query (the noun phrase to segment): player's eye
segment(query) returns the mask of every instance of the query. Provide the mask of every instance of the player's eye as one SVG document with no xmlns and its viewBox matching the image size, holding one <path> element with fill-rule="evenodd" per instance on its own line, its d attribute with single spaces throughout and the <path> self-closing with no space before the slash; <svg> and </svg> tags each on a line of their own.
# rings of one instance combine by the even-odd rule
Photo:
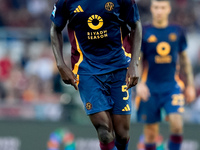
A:
<svg viewBox="0 0 200 150">
<path fill-rule="evenodd" d="M 158 9 L 158 7 L 156 6 L 154 6 L 154 9 Z"/>
<path fill-rule="evenodd" d="M 167 8 L 163 6 L 161 9 L 163 10 Z"/>
</svg>

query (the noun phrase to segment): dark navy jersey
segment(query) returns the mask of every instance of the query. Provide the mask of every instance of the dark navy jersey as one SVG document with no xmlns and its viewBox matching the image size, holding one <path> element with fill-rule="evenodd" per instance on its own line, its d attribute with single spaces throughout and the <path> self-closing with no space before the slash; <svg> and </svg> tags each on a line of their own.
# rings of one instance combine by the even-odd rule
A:
<svg viewBox="0 0 200 150">
<path fill-rule="evenodd" d="M 186 49 L 187 46 L 186 39 L 184 32 L 179 26 L 175 25 L 169 25 L 168 27 L 164 28 L 157 28 L 151 25 L 148 25 L 143 27 L 143 31 L 142 50 L 145 61 L 146 59 L 148 63 L 148 65 L 147 84 L 150 89 L 151 92 L 162 92 L 171 90 L 173 87 L 178 86 L 175 80 L 175 75 L 177 62 L 178 54 Z"/>
<path fill-rule="evenodd" d="M 69 37 L 72 47 L 72 53 L 71 57 L 73 72 L 76 74 L 102 74 L 110 72 L 122 68 L 127 68 L 130 60 L 130 54 L 126 53 L 124 49 L 121 31 L 121 26 L 125 24 L 134 28 L 135 22 L 139 20 L 139 14 L 138 9 L 136 3 L 132 0 L 58 0 L 54 7 L 54 9 L 51 16 L 51 20 L 55 23 L 55 25 L 61 28 L 61 29 L 65 27 L 66 23 L 68 23 L 68 31 Z"/>
</svg>

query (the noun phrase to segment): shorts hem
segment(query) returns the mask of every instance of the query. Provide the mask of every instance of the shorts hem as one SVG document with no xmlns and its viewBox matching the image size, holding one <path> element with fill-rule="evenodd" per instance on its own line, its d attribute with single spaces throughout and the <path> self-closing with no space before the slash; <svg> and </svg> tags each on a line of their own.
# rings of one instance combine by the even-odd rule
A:
<svg viewBox="0 0 200 150">
<path fill-rule="evenodd" d="M 131 115 L 131 111 L 127 111 L 129 112 L 112 112 L 112 114 L 117 115 Z"/>
<path fill-rule="evenodd" d="M 138 120 L 139 123 L 147 124 L 151 124 L 160 123 L 161 121 L 162 120 L 149 121 Z"/>
<path fill-rule="evenodd" d="M 176 112 L 171 111 L 173 112 L 167 112 L 166 115 L 175 114 L 183 115 L 182 114 L 184 113 L 180 112 L 174 111 Z"/>
<path fill-rule="evenodd" d="M 112 107 L 110 107 L 108 108 L 102 109 L 94 111 L 88 112 L 86 110 L 86 114 L 89 115 L 90 115 L 101 112 L 112 109 Z"/>
<path fill-rule="evenodd" d="M 90 73 L 86 72 L 79 72 L 76 74 L 81 75 L 89 76 L 98 75 L 102 75 L 110 73 L 116 71 L 120 70 L 127 69 L 128 66 L 123 66 L 123 67 L 112 69 L 114 70 L 105 71 L 98 73 L 100 72 L 96 73 L 94 73 L 88 72 Z"/>
</svg>

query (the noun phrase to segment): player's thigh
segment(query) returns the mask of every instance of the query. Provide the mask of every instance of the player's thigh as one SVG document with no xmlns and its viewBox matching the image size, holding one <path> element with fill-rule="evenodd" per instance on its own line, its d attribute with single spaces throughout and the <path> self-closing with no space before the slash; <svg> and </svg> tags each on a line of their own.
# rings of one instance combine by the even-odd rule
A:
<svg viewBox="0 0 200 150">
<path fill-rule="evenodd" d="M 131 115 L 118 115 L 114 114 L 113 116 L 112 114 L 113 125 L 116 136 L 116 138 L 125 139 L 125 140 L 129 138 L 130 123 L 130 119 Z"/>
<path fill-rule="evenodd" d="M 145 123 L 144 128 L 145 142 L 150 143 L 154 143 L 159 133 L 159 124 L 158 123 L 154 123 L 152 124 L 146 124 Z"/>
<path fill-rule="evenodd" d="M 171 113 L 170 115 L 169 113 L 169 117 L 170 129 L 171 133 L 177 134 L 181 134 L 183 131 L 183 122 L 182 115 L 177 113 Z"/>
<path fill-rule="evenodd" d="M 78 86 L 81 99 L 83 102 L 85 110 L 87 114 L 88 115 L 111 109 L 113 104 L 113 103 L 111 100 L 111 99 L 108 87 L 110 86 L 105 86 L 104 79 L 105 76 L 102 75 L 101 78 L 98 78 L 98 76 L 88 75 L 80 75 L 79 78 L 79 84 Z"/>
<path fill-rule="evenodd" d="M 111 116 L 109 111 L 103 111 L 101 112 L 89 115 L 89 117 L 92 123 L 97 130 L 100 128 L 105 128 L 107 130 L 111 130 L 113 129 L 112 120 Z"/>
<path fill-rule="evenodd" d="M 139 104 L 138 105 L 137 116 L 137 120 L 142 123 L 151 124 L 153 124 L 161 121 L 161 110 L 160 112 L 161 106 L 159 102 L 160 100 L 157 94 L 155 94 L 151 93 L 151 95 L 148 100 L 149 101 L 144 101 L 141 99 Z"/>
<path fill-rule="evenodd" d="M 111 113 L 118 115 L 130 115 L 131 113 L 131 89 L 127 90 L 127 86 L 125 81 L 126 77 L 127 69 L 120 69 L 122 70 L 115 71 L 113 74 L 114 77 L 111 86 L 111 98 L 114 104 L 113 108 L 113 112 Z"/>
</svg>

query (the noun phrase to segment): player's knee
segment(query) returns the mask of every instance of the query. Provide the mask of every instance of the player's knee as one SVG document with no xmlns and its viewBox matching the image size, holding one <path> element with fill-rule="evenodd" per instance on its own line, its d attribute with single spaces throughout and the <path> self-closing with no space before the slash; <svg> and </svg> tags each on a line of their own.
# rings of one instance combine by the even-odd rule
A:
<svg viewBox="0 0 200 150">
<path fill-rule="evenodd" d="M 171 132 L 174 134 L 181 134 L 183 130 L 183 124 L 181 116 L 177 115 L 171 115 L 170 118 L 171 116 L 170 120 Z"/>
<path fill-rule="evenodd" d="M 174 134 L 181 134 L 183 132 L 183 128 L 182 125 L 176 124 L 175 124 L 171 126 L 171 132 Z"/>
<path fill-rule="evenodd" d="M 125 134 L 117 135 L 116 136 L 116 140 L 121 143 L 127 143 L 127 141 L 128 141 L 130 137 L 128 133 L 123 133 Z"/>
<path fill-rule="evenodd" d="M 146 126 L 144 131 L 145 135 L 145 141 L 149 143 L 155 142 L 156 138 L 158 134 L 158 129 L 157 125 L 149 125 L 151 126 Z"/>
<path fill-rule="evenodd" d="M 124 126 L 121 128 L 119 128 L 115 130 L 115 133 L 117 141 L 123 141 L 127 142 L 128 141 L 130 137 L 129 132 L 129 126 Z"/>
<path fill-rule="evenodd" d="M 145 133 L 145 138 L 146 140 L 145 141 L 149 143 L 151 143 L 155 142 L 157 134 L 150 132 L 146 134 Z"/>
<path fill-rule="evenodd" d="M 103 126 L 99 127 L 97 131 L 98 131 L 99 140 L 103 143 L 106 144 L 112 142 L 114 139 L 114 135 L 113 137 L 112 131 L 111 131 L 106 127 Z"/>
</svg>

